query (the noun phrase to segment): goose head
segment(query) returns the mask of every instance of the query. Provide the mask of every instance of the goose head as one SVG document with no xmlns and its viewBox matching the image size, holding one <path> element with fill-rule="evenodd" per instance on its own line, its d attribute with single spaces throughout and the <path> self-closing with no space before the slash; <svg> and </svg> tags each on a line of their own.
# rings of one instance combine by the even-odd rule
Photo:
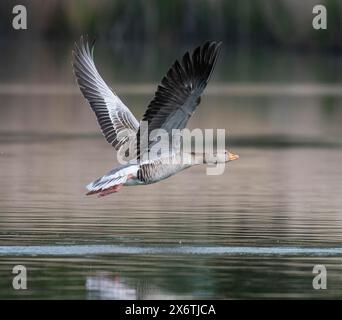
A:
<svg viewBox="0 0 342 320">
<path fill-rule="evenodd" d="M 228 151 L 229 150 L 225 150 L 223 151 L 219 151 L 212 154 L 205 154 L 204 161 L 204 163 L 212 164 L 223 163 L 233 161 L 239 159 L 239 157 L 238 155 Z"/>
</svg>

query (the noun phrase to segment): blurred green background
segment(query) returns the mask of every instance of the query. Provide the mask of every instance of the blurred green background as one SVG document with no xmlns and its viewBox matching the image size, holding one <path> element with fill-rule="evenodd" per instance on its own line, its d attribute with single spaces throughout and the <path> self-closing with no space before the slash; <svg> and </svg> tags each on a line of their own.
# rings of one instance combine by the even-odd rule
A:
<svg viewBox="0 0 342 320">
<path fill-rule="evenodd" d="M 144 0 L 115 0 L 107 1 L 77 0 L 73 1 L 61 0 L 44 1 L 40 0 L 24 0 L 19 3 L 26 6 L 28 15 L 28 30 L 13 30 L 12 25 L 14 0 L 0 2 L 0 47 L 2 55 L 0 82 L 61 82 L 74 83 L 70 68 L 71 52 L 73 44 L 83 34 L 88 34 L 90 38 L 97 39 L 95 58 L 97 65 L 104 75 L 114 77 L 114 81 L 127 82 L 135 82 L 158 81 L 171 63 L 185 51 L 207 40 L 220 40 L 224 42 L 220 67 L 216 70 L 214 80 L 234 82 L 272 82 L 283 81 L 336 83 L 342 80 L 342 64 L 339 55 L 341 50 L 340 31 L 342 27 L 342 2 L 337 0 L 301 0 L 239 0 L 174 0 L 170 1 Z M 326 5 L 328 15 L 328 30 L 316 30 L 312 28 L 313 7 L 318 4 Z"/>
<path fill-rule="evenodd" d="M 19 3 L 27 6 L 29 18 L 29 28 L 26 34 L 33 38 L 43 38 L 48 39 L 77 37 L 81 32 L 108 38 L 118 44 L 125 42 L 137 43 L 156 42 L 171 42 L 175 44 L 182 42 L 200 41 L 204 39 L 220 39 L 231 44 L 258 45 L 265 44 L 275 46 L 293 46 L 299 48 L 337 49 L 341 47 L 340 34 L 342 26 L 341 16 L 342 8 L 342 2 L 338 0 L 272 0 L 170 0 L 163 1 L 153 0 L 101 0 L 97 1 L 89 0 L 52 0 L 48 1 L 38 0 L 24 0 Z M 11 9 L 16 2 L 12 1 L 1 1 L 0 5 L 1 37 L 11 37 L 16 33 L 9 22 L 11 18 Z M 317 4 L 324 4 L 328 11 L 328 32 L 323 30 L 317 31 L 312 28 L 312 8 Z"/>
</svg>

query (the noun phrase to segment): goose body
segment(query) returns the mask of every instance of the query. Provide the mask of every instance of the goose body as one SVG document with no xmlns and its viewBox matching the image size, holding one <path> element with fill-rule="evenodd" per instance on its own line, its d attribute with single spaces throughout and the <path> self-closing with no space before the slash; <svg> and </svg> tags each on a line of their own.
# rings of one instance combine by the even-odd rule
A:
<svg viewBox="0 0 342 320">
<path fill-rule="evenodd" d="M 88 185 L 87 188 L 89 190 L 88 194 L 92 194 L 99 193 L 100 196 L 104 196 L 110 191 L 109 193 L 116 192 L 123 186 L 145 185 L 155 183 L 165 179 L 181 171 L 196 164 L 184 164 L 180 161 L 177 163 L 178 154 L 165 159 L 161 158 L 161 159 L 143 162 L 139 164 L 126 164 L 118 166 L 103 176 Z"/>
<path fill-rule="evenodd" d="M 206 42 L 203 46 L 197 47 L 191 55 L 188 51 L 183 57 L 181 61 L 176 61 L 162 80 L 142 119 L 148 124 L 148 129 L 151 133 L 155 129 L 164 129 L 172 139 L 173 129 L 184 129 L 189 119 L 200 102 L 200 97 L 209 80 L 216 63 L 221 43 L 213 42 Z M 118 152 L 122 152 L 127 143 L 131 141 L 139 142 L 144 133 L 142 126 L 120 99 L 106 84 L 96 69 L 93 58 L 93 45 L 90 49 L 87 39 L 81 38 L 80 43 L 75 45 L 73 53 L 73 66 L 76 79 L 81 91 L 95 113 L 97 120 L 106 139 Z M 159 157 L 146 160 L 143 156 L 149 153 L 156 141 L 149 141 L 146 147 L 137 143 L 133 153 L 129 155 L 128 162 L 116 167 L 105 175 L 87 185 L 88 195 L 97 194 L 104 196 L 118 191 L 124 186 L 152 184 L 165 179 L 189 167 L 202 163 L 209 163 L 207 156 L 203 154 L 203 162 L 198 162 L 196 154 L 192 153 L 184 154 L 191 160 L 187 162 L 182 161 L 184 155 L 173 151 L 163 154 Z M 214 161 L 226 162 L 237 159 L 237 155 L 224 151 L 221 157 L 217 156 Z"/>
</svg>

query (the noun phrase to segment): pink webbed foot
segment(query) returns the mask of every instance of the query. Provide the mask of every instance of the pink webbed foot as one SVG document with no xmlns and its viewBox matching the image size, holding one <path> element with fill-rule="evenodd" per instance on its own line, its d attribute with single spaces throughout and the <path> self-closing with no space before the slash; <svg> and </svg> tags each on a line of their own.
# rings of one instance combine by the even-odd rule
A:
<svg viewBox="0 0 342 320">
<path fill-rule="evenodd" d="M 98 197 L 103 197 L 112 193 L 116 193 L 116 192 L 120 191 L 123 186 L 123 184 L 119 184 L 104 190 L 99 193 Z"/>
</svg>

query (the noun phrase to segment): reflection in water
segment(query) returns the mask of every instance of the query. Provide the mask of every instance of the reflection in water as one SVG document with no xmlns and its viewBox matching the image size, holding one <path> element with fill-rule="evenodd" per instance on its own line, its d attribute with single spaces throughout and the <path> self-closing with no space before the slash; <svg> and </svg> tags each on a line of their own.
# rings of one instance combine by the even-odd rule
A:
<svg viewBox="0 0 342 320">
<path fill-rule="evenodd" d="M 137 300 L 137 293 L 135 288 L 130 288 L 126 282 L 125 279 L 121 279 L 118 275 L 114 276 L 104 274 L 102 275 L 91 276 L 87 277 L 85 286 L 88 293 L 88 299 L 103 299 L 110 300 L 108 299 L 119 300 Z"/>
<path fill-rule="evenodd" d="M 167 293 L 160 288 L 156 287 L 152 284 L 145 281 L 134 282 L 134 279 L 126 279 L 117 274 L 113 275 L 103 272 L 99 272 L 95 275 L 89 276 L 86 279 L 85 287 L 87 291 L 87 299 L 94 299 L 117 300 L 135 300 L 168 299 L 168 300 L 175 299 L 189 299 L 191 296 L 182 295 L 182 294 L 176 296 L 171 293 Z"/>
</svg>

